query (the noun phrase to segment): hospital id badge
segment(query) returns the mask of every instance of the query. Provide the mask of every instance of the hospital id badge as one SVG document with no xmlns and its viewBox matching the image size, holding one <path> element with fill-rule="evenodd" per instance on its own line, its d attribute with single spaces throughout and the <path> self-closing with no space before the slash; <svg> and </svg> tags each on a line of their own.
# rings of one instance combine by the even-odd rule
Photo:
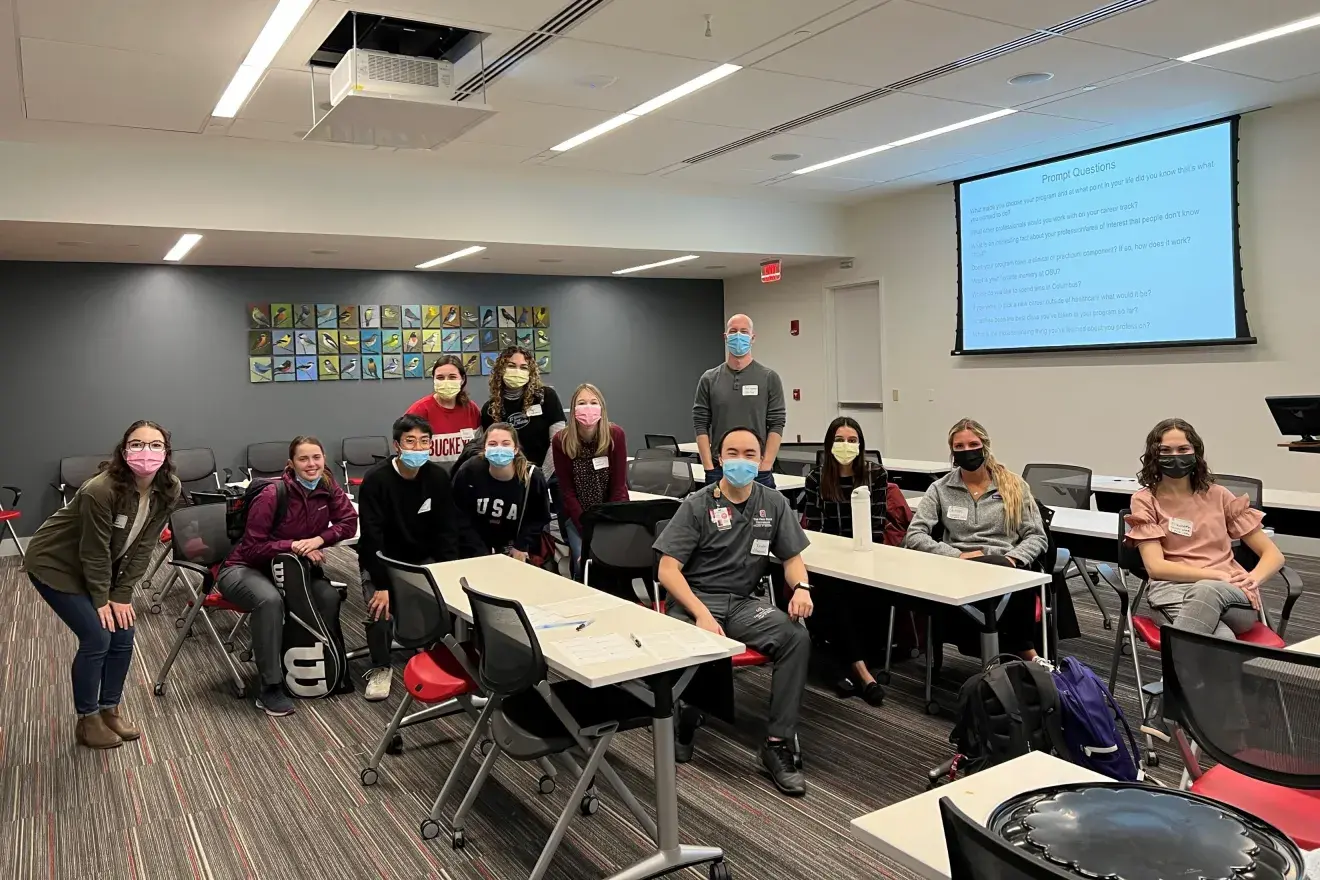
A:
<svg viewBox="0 0 1320 880">
<path fill-rule="evenodd" d="M 769 556 L 770 542 L 768 539 L 753 539 L 751 550 L 752 555 L 759 556 Z"/>
<path fill-rule="evenodd" d="M 728 530 L 732 524 L 729 508 L 717 507 L 710 510 L 710 516 L 711 520 L 720 531 Z"/>
</svg>

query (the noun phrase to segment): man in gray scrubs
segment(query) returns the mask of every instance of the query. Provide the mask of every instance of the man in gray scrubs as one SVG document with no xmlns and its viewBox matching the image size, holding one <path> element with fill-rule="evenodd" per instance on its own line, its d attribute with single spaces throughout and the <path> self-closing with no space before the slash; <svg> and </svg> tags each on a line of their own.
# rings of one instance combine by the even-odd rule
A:
<svg viewBox="0 0 1320 880">
<path fill-rule="evenodd" d="M 721 480 L 687 497 L 654 546 L 662 555 L 658 578 L 668 594 L 668 614 L 690 621 L 705 630 L 733 638 L 769 656 L 774 666 L 767 738 L 759 753 L 776 786 L 787 795 L 803 795 L 807 789 L 803 775 L 795 765 L 793 745 L 808 668 L 810 640 L 802 621 L 812 613 L 811 591 L 801 553 L 810 544 L 793 511 L 780 493 L 755 482 L 762 458 L 760 437 L 750 428 L 734 427 L 718 443 L 722 466 Z M 770 569 L 772 555 L 782 561 L 785 579 L 793 590 L 786 615 L 769 598 L 756 595 L 757 588 Z M 680 763 L 690 759 L 696 724 L 691 707 L 685 707 L 681 719 L 676 753 Z"/>
</svg>

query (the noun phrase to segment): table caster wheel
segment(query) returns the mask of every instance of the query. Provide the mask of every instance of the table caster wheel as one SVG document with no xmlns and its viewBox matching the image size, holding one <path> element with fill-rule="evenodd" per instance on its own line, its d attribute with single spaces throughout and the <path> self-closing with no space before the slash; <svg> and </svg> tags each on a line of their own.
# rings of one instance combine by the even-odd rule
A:
<svg viewBox="0 0 1320 880">
<path fill-rule="evenodd" d="M 224 644 L 224 648 L 227 653 L 233 654 L 235 650 L 235 645 L 233 641 L 225 641 Z"/>
<path fill-rule="evenodd" d="M 550 794 L 554 792 L 556 787 L 556 782 L 554 778 L 548 775 L 542 775 L 538 781 L 538 791 L 542 794 Z"/>
<path fill-rule="evenodd" d="M 149 607 L 149 612 L 153 615 L 157 615 L 161 614 L 163 609 L 161 604 L 157 602 L 153 602 Z"/>
<path fill-rule="evenodd" d="M 933 716 L 940 714 L 941 709 L 939 703 L 933 700 L 926 704 L 925 709 L 926 713 Z"/>
<path fill-rule="evenodd" d="M 1158 754 L 1152 751 L 1147 753 L 1145 760 L 1146 765 L 1153 768 L 1160 766 L 1160 759 Z"/>
<path fill-rule="evenodd" d="M 882 672 L 875 676 L 877 682 L 883 686 L 887 686 L 891 684 L 892 680 L 892 674 L 888 672 Z"/>
<path fill-rule="evenodd" d="M 378 772 L 375 768 L 367 767 L 362 770 L 360 774 L 360 781 L 363 786 L 373 786 L 378 780 Z"/>
<path fill-rule="evenodd" d="M 462 830 L 457 830 L 451 833 L 451 845 L 454 850 L 461 850 L 465 848 L 466 842 L 465 835 Z"/>
<path fill-rule="evenodd" d="M 593 795 L 585 795 L 580 803 L 579 808 L 582 815 L 587 816 L 593 816 L 599 811 L 600 801 L 598 797 Z"/>
<path fill-rule="evenodd" d="M 709 871 L 709 880 L 732 880 L 732 875 L 730 870 L 725 862 L 720 861 L 711 863 Z"/>
<path fill-rule="evenodd" d="M 165 692 L 165 682 L 159 682 L 154 684 L 153 688 L 153 692 L 155 696 L 162 696 Z"/>
<path fill-rule="evenodd" d="M 253 658 L 253 652 L 249 649 L 243 649 L 238 654 L 238 659 L 242 662 L 252 662 Z"/>
<path fill-rule="evenodd" d="M 419 829 L 420 835 L 424 840 L 430 840 L 438 837 L 440 830 L 439 823 L 432 819 L 428 818 L 421 822 Z"/>
<path fill-rule="evenodd" d="M 386 750 L 389 755 L 398 755 L 403 753 L 404 749 L 404 743 L 401 734 L 395 734 L 388 745 Z"/>
</svg>

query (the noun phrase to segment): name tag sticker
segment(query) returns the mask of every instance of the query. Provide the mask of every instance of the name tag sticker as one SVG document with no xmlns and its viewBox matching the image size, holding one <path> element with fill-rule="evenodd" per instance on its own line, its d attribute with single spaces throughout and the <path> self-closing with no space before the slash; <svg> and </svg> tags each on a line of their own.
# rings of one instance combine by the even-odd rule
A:
<svg viewBox="0 0 1320 880">
<path fill-rule="evenodd" d="M 742 396 L 757 396 L 759 392 L 759 386 L 753 384 L 751 385 L 744 385 L 741 389 Z"/>
<path fill-rule="evenodd" d="M 607 456 L 599 456 L 592 459 L 593 468 L 596 470 L 601 470 L 607 468 L 609 465 L 609 460 Z"/>
<path fill-rule="evenodd" d="M 728 508 L 721 507 L 717 507 L 710 510 L 710 516 L 711 520 L 720 531 L 731 528 L 731 515 Z"/>
<path fill-rule="evenodd" d="M 430 498 L 426 498 L 418 510 L 419 514 L 425 513 L 431 511 L 432 507 L 432 501 Z"/>
<path fill-rule="evenodd" d="M 464 428 L 460 430 L 460 438 L 464 441 L 471 441 L 475 435 L 474 429 L 470 428 Z"/>
<path fill-rule="evenodd" d="M 526 414 L 529 418 L 534 417 L 542 416 L 542 407 L 540 404 L 536 404 L 526 409 Z"/>
<path fill-rule="evenodd" d="M 960 506 L 954 506 L 949 508 L 946 515 L 949 520 L 954 521 L 966 521 L 968 518 L 968 508 Z"/>
<path fill-rule="evenodd" d="M 751 554 L 758 556 L 767 556 L 769 553 L 769 547 L 770 543 L 768 539 L 754 539 L 752 543 Z"/>
<path fill-rule="evenodd" d="M 1192 521 L 1179 518 L 1171 518 L 1168 527 L 1170 532 L 1177 535 L 1188 537 L 1192 536 L 1193 526 Z"/>
<path fill-rule="evenodd" d="M 120 514 L 115 517 L 113 521 L 113 528 L 126 528 L 128 521 L 126 515 Z"/>
</svg>

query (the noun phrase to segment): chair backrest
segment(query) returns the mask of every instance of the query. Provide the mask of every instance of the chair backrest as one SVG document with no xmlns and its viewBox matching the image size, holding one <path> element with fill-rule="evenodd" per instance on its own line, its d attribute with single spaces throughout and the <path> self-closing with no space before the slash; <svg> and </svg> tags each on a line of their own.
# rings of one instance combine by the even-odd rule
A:
<svg viewBox="0 0 1320 880">
<path fill-rule="evenodd" d="M 677 454 L 673 450 L 662 447 L 650 448 L 636 450 L 633 457 L 637 460 L 666 460 L 675 458 Z"/>
<path fill-rule="evenodd" d="M 671 435 L 645 434 L 644 437 L 647 449 L 663 449 L 668 450 L 675 455 L 679 454 L 678 442 L 677 438 Z"/>
<path fill-rule="evenodd" d="M 452 632 L 452 620 L 440 589 L 428 568 L 390 559 L 378 550 L 377 555 L 389 571 L 394 605 L 391 611 L 394 627 L 394 640 L 407 649 L 430 648 Z"/>
<path fill-rule="evenodd" d="M 232 548 L 227 532 L 227 506 L 222 503 L 205 503 L 179 507 L 170 515 L 171 547 L 175 558 L 210 568 L 222 562 L 229 554 Z"/>
<path fill-rule="evenodd" d="M 591 509 L 583 515 L 583 557 L 617 569 L 650 571 L 654 562 L 653 544 L 659 533 L 658 524 L 670 520 L 678 510 L 679 500 L 655 500 L 605 503 Z"/>
<path fill-rule="evenodd" d="M 61 459 L 59 479 L 63 487 L 66 500 L 74 494 L 81 485 L 94 476 L 100 471 L 102 464 L 110 461 L 111 455 L 99 455 L 97 456 L 76 456 Z"/>
<path fill-rule="evenodd" d="M 342 459 L 350 468 L 370 468 L 380 458 L 387 458 L 390 454 L 390 445 L 386 437 L 379 435 L 375 436 L 361 436 L 343 438 L 341 446 Z M 356 472 L 352 476 L 359 476 Z"/>
<path fill-rule="evenodd" d="M 1020 849 L 973 820 L 955 806 L 948 797 L 941 797 L 939 803 L 952 880 L 1076 880 L 1076 876 L 1039 859 Z"/>
<path fill-rule="evenodd" d="M 204 447 L 184 449 L 176 449 L 171 452 L 176 475 L 186 489 L 190 484 L 215 478 L 217 474 L 216 459 L 212 449 Z M 214 486 L 218 487 L 218 482 L 213 482 Z"/>
<path fill-rule="evenodd" d="M 534 631 L 521 602 L 485 594 L 472 589 L 463 578 L 461 582 L 469 601 L 475 624 L 475 641 L 479 655 L 479 679 L 484 689 L 491 694 L 507 696 L 522 692 L 547 679 L 547 667 Z"/>
<path fill-rule="evenodd" d="M 1176 721 L 1212 759 L 1237 773 L 1288 788 L 1320 790 L 1320 656 L 1184 631 L 1166 625 L 1161 630 L 1161 656 L 1164 679 L 1164 715 Z"/>
<path fill-rule="evenodd" d="M 1232 475 L 1214 474 L 1215 482 L 1226 488 L 1235 496 L 1246 495 L 1250 502 L 1250 506 L 1258 510 L 1262 510 L 1263 502 L 1263 482 L 1256 478 Z"/>
<path fill-rule="evenodd" d="M 278 476 L 284 472 L 288 459 L 288 443 L 275 441 L 249 444 L 246 451 L 246 465 L 254 479 L 267 478 Z"/>
<path fill-rule="evenodd" d="M 1036 497 L 1048 506 L 1080 509 L 1090 509 L 1092 493 L 1091 487 L 1092 471 L 1087 468 L 1070 465 L 1033 463 L 1025 465 L 1022 471 L 1022 477 Z"/>
<path fill-rule="evenodd" d="M 681 498 L 691 493 L 696 486 L 688 459 L 666 459 L 636 459 L 628 464 L 628 487 L 636 491 Z"/>
</svg>

